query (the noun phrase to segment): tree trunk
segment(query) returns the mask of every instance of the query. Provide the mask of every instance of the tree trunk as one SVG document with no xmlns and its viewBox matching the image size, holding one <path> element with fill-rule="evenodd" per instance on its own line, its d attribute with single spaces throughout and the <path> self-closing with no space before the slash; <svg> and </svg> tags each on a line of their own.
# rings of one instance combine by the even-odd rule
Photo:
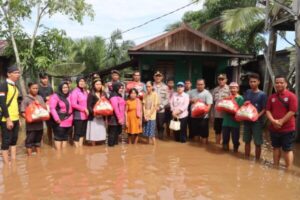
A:
<svg viewBox="0 0 300 200">
<path fill-rule="evenodd" d="M 26 86 L 23 75 L 23 66 L 22 68 L 21 63 L 18 48 L 15 39 L 14 35 L 13 26 L 12 28 L 9 22 L 9 17 L 7 13 L 7 10 L 9 10 L 9 6 L 8 9 L 6 9 L 3 7 L 1 7 L 1 10 L 5 18 L 8 28 L 10 36 L 12 43 L 15 56 L 16 60 L 16 63 L 20 71 L 20 80 L 21 92 L 23 96 L 26 95 Z"/>
<path fill-rule="evenodd" d="M 300 23 L 299 16 L 295 24 L 295 36 L 296 46 L 295 44 L 296 52 L 296 64 L 295 68 L 296 74 L 296 85 L 295 83 L 296 94 L 298 98 L 298 104 L 299 106 L 300 104 L 300 97 L 299 99 L 300 91 L 300 45 Z M 296 127 L 297 140 L 299 143 L 300 139 L 300 115 L 299 117 L 300 111 L 300 107 L 298 106 L 297 117 L 296 121 L 297 129 Z M 297 14 L 298 17 L 300 13 L 300 4 L 298 0 L 296 0 L 294 3 L 294 9 L 293 9 Z"/>
<path fill-rule="evenodd" d="M 41 16 L 42 14 L 40 4 L 38 4 L 37 11 L 37 19 L 34 30 L 32 36 L 31 40 L 30 49 L 31 53 L 32 53 L 35 41 L 36 36 L 38 29 L 38 28 L 40 24 Z"/>
<path fill-rule="evenodd" d="M 11 30 L 10 33 L 11 39 L 13 47 L 13 48 L 15 55 L 16 59 L 16 63 L 20 71 L 21 77 L 20 75 L 20 80 L 21 92 L 23 96 L 27 94 L 25 81 L 23 75 L 23 68 L 21 64 L 20 58 L 17 46 L 14 36 L 14 34 Z"/>
<path fill-rule="evenodd" d="M 270 74 L 274 75 L 273 74 L 273 61 L 275 57 L 276 51 L 277 36 L 276 32 L 277 31 L 272 28 L 271 27 L 270 32 L 268 46 L 267 46 L 265 59 L 266 65 L 270 64 L 271 65 L 270 69 L 269 67 L 266 67 L 265 71 L 264 84 L 264 92 L 268 95 L 272 93 L 273 85 L 273 81 L 274 77 L 271 77 Z"/>
</svg>

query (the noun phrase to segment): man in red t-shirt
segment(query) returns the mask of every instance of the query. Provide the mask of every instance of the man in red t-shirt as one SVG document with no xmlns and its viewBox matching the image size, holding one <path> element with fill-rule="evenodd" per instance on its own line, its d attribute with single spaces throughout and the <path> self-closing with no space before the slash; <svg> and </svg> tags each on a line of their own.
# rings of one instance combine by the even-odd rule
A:
<svg viewBox="0 0 300 200">
<path fill-rule="evenodd" d="M 135 71 L 132 75 L 132 81 L 128 81 L 126 85 L 126 92 L 128 96 L 129 90 L 133 88 L 137 89 L 139 98 L 142 99 L 144 94 L 145 94 L 146 90 L 146 87 L 144 83 L 142 82 L 141 81 L 141 75 L 139 71 Z"/>
<path fill-rule="evenodd" d="M 287 79 L 283 76 L 280 75 L 275 77 L 275 88 L 277 92 L 273 94 L 268 98 L 266 110 L 267 118 L 270 120 L 271 124 L 269 128 L 273 149 L 273 158 L 275 166 L 279 166 L 279 164 L 281 153 L 281 148 L 282 148 L 287 169 L 291 167 L 293 162 L 293 156 L 292 145 L 294 138 L 294 134 L 296 129 L 295 118 L 295 114 L 297 110 L 298 105 L 296 95 L 291 92 L 287 90 Z"/>
</svg>

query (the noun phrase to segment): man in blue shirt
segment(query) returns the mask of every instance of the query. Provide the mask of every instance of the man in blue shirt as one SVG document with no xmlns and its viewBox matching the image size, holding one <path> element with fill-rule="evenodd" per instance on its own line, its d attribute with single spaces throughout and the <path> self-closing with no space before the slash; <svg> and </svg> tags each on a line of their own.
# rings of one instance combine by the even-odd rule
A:
<svg viewBox="0 0 300 200">
<path fill-rule="evenodd" d="M 249 84 L 251 89 L 247 90 L 244 95 L 244 100 L 246 101 L 250 101 L 256 108 L 259 114 L 258 120 L 254 122 L 246 121 L 244 123 L 244 135 L 243 139 L 245 143 L 245 155 L 246 157 L 250 157 L 251 147 L 251 142 L 252 138 L 253 138 L 255 146 L 255 154 L 256 160 L 260 160 L 261 150 L 261 146 L 263 143 L 263 122 L 262 118 L 265 113 L 265 108 L 267 99 L 267 95 L 262 91 L 259 89 L 260 79 L 259 75 L 257 74 L 251 74 L 249 77 Z"/>
</svg>

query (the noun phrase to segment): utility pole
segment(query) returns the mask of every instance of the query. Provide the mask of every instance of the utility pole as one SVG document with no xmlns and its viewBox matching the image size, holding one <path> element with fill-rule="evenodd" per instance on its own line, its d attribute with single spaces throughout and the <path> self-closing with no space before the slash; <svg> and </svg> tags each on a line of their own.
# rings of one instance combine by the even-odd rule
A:
<svg viewBox="0 0 300 200">
<path fill-rule="evenodd" d="M 272 19 L 270 19 L 270 0 L 266 0 L 266 7 L 265 12 L 266 16 L 265 23 L 265 31 L 268 31 L 269 33 L 268 39 L 268 43 L 264 52 L 264 57 L 266 65 L 264 76 L 264 83 L 263 88 L 264 92 L 268 95 L 272 93 L 272 91 L 274 84 L 274 76 L 275 76 L 273 71 L 272 64 L 276 54 L 277 34 L 276 30 L 273 28 L 271 23 Z"/>
<path fill-rule="evenodd" d="M 295 40 L 296 46 L 295 44 L 296 52 L 296 64 L 295 68 L 296 74 L 296 85 L 295 83 L 296 94 L 298 98 L 298 105 L 300 105 L 300 97 L 299 99 L 300 91 L 300 22 L 299 18 L 300 10 L 300 0 L 294 0 L 293 5 L 293 10 L 295 14 L 296 12 L 295 21 Z M 296 121 L 297 129 L 296 128 L 297 136 L 297 140 L 300 141 L 300 106 L 298 106 L 297 117 Z"/>
</svg>

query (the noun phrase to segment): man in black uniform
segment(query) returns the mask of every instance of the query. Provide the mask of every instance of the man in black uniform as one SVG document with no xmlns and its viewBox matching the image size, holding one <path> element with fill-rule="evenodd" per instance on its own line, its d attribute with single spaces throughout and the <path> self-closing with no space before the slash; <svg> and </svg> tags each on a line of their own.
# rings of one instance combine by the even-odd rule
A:
<svg viewBox="0 0 300 200">
<path fill-rule="evenodd" d="M 50 97 L 53 93 L 53 89 L 49 83 L 49 78 L 47 74 L 41 73 L 39 74 L 40 82 L 38 94 L 39 95 L 43 98 L 45 102 L 48 102 L 50 98 Z M 50 145 L 52 145 L 52 129 L 51 120 L 47 121 L 46 120 L 47 129 L 47 133 L 49 144 Z"/>
</svg>

